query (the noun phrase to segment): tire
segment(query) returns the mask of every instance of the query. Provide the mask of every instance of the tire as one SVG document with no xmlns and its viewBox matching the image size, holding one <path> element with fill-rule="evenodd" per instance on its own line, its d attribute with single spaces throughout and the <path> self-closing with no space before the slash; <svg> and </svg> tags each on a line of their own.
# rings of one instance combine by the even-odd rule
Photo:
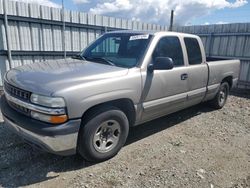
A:
<svg viewBox="0 0 250 188">
<path fill-rule="evenodd" d="M 78 147 L 77 145 L 78 152 L 82 157 L 88 161 L 95 162 L 99 162 L 104 161 L 111 158 L 116 155 L 125 143 L 128 135 L 129 129 L 129 123 L 127 117 L 124 112 L 119 109 L 115 107 L 100 107 L 101 109 L 96 110 L 88 119 L 85 124 L 83 123 L 79 132 L 78 139 Z"/>
<path fill-rule="evenodd" d="M 227 100 L 229 93 L 229 84 L 227 82 L 223 82 L 220 86 L 219 90 L 214 99 L 211 100 L 210 103 L 211 106 L 216 109 L 220 109 L 223 108 L 223 107 L 225 104 Z"/>
</svg>

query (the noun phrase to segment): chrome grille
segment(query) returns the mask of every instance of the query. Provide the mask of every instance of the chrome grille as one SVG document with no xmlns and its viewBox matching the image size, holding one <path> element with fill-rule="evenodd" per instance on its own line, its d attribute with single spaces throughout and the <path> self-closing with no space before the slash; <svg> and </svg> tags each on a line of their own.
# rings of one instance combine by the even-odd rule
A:
<svg viewBox="0 0 250 188">
<path fill-rule="evenodd" d="M 6 82 L 4 82 L 4 88 L 5 92 L 6 92 L 13 97 L 21 100 L 27 102 L 29 102 L 30 97 L 31 93 L 27 91 L 20 89 L 11 85 Z M 24 107 L 12 102 L 7 100 L 8 104 L 15 110 L 25 115 L 30 115 L 30 110 Z"/>
<path fill-rule="evenodd" d="M 31 93 L 27 91 L 20 89 L 11 85 L 6 82 L 4 84 L 4 88 L 6 92 L 8 92 L 11 96 L 15 97 L 24 101 L 29 101 Z"/>
<path fill-rule="evenodd" d="M 30 113 L 30 110 L 26 108 L 12 102 L 8 101 L 9 105 L 14 109 L 19 112 L 25 115 L 28 115 L 29 117 Z"/>
</svg>

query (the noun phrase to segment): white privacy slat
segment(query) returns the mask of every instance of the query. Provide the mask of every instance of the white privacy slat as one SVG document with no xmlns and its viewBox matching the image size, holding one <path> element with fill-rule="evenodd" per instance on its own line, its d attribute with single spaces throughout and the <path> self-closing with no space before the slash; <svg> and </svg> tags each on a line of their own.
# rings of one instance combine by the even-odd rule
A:
<svg viewBox="0 0 250 188">
<path fill-rule="evenodd" d="M 29 56 L 23 56 L 22 59 L 22 65 L 32 64 L 33 62 L 33 57 Z"/>
<path fill-rule="evenodd" d="M 113 17 L 109 17 L 109 26 L 111 27 L 115 27 L 115 18 Z"/>
<path fill-rule="evenodd" d="M 128 20 L 128 24 L 127 29 L 132 29 L 132 21 L 130 20 Z"/>
<path fill-rule="evenodd" d="M 72 31 L 72 50 L 75 51 L 80 51 L 80 47 L 79 34 L 79 29 L 77 28 L 72 28 L 71 33 Z"/>
<path fill-rule="evenodd" d="M 102 16 L 100 15 L 95 15 L 95 25 L 100 26 L 104 25 L 103 24 Z"/>
<path fill-rule="evenodd" d="M 65 43 L 66 51 L 72 51 L 72 47 L 71 44 L 72 46 L 71 39 L 71 31 L 70 27 L 66 27 L 65 30 Z"/>
<path fill-rule="evenodd" d="M 88 20 L 87 15 L 87 13 L 80 12 L 79 17 L 81 25 L 82 24 L 87 24 L 87 18 Z"/>
<path fill-rule="evenodd" d="M 53 46 L 54 51 L 62 51 L 62 31 L 60 26 L 52 26 L 53 28 L 53 38 L 54 44 L 53 42 L 54 48 Z"/>
<path fill-rule="evenodd" d="M 7 14 L 10 15 L 17 15 L 17 10 L 16 3 L 18 2 L 14 1 L 6 1 L 7 3 Z"/>
<path fill-rule="evenodd" d="M 80 29 L 80 41 L 79 39 L 80 43 L 80 49 L 82 50 L 87 46 L 88 42 L 87 30 L 85 29 Z"/>
<path fill-rule="evenodd" d="M 37 51 L 42 50 L 42 42 L 41 38 L 42 36 L 41 25 L 39 24 L 31 24 L 31 28 L 32 44 L 32 49 L 33 51 Z"/>
<path fill-rule="evenodd" d="M 103 26 L 107 27 L 108 25 L 109 27 L 109 17 L 105 16 L 103 16 Z"/>
<path fill-rule="evenodd" d="M 116 18 L 115 21 L 115 27 L 120 28 L 121 28 L 122 25 L 121 22 L 122 21 L 121 18 Z"/>
<path fill-rule="evenodd" d="M 156 24 L 156 30 L 154 31 L 160 31 L 160 26 Z"/>
<path fill-rule="evenodd" d="M 12 59 L 12 68 L 19 67 L 17 66 L 22 66 L 22 60 L 21 56 L 13 56 Z"/>
<path fill-rule="evenodd" d="M 31 41 L 32 37 L 31 36 L 30 27 L 29 23 L 25 22 L 19 22 L 19 32 L 20 40 L 21 50 L 32 50 L 32 45 Z"/>
<path fill-rule="evenodd" d="M 28 6 L 29 4 L 22 2 L 17 2 L 16 6 L 17 4 L 17 15 L 20 16 L 29 17 L 29 7 Z"/>
<path fill-rule="evenodd" d="M 89 25 L 95 25 L 95 15 L 93 14 L 88 13 L 87 16 L 87 20 Z"/>
<path fill-rule="evenodd" d="M 137 22 L 138 28 L 138 30 L 142 30 L 142 23 L 141 22 Z"/>
<path fill-rule="evenodd" d="M 50 20 L 51 18 L 51 13 L 50 9 L 51 11 L 50 7 L 42 6 L 40 6 L 41 16 L 42 19 L 46 19 Z"/>
<path fill-rule="evenodd" d="M 71 11 L 69 10 L 64 10 L 64 21 L 67 22 L 71 22 Z"/>
<path fill-rule="evenodd" d="M 95 31 L 90 29 L 88 31 L 88 42 L 89 44 L 93 41 L 95 40 Z"/>
<path fill-rule="evenodd" d="M 250 37 L 248 36 L 249 37 L 245 37 L 244 41 L 245 39 L 244 48 L 244 52 L 243 50 L 244 56 L 250 57 Z"/>
<path fill-rule="evenodd" d="M 79 23 L 79 12 L 73 11 L 71 11 L 71 22 L 74 23 Z"/>
<path fill-rule="evenodd" d="M 30 17 L 35 18 L 40 18 L 40 9 L 38 4 L 29 4 L 29 9 Z"/>
<path fill-rule="evenodd" d="M 153 24 L 153 31 L 156 31 L 157 29 L 157 25 L 155 24 Z"/>
<path fill-rule="evenodd" d="M 132 21 L 132 29 L 134 30 L 138 30 L 137 22 L 136 21 Z"/>
<path fill-rule="evenodd" d="M 4 14 L 3 5 L 3 0 L 0 0 L 0 14 Z"/>
<path fill-rule="evenodd" d="M 35 63 L 43 61 L 43 57 L 41 56 L 34 56 L 33 59 L 34 64 Z"/>
<path fill-rule="evenodd" d="M 52 34 L 52 30 L 50 25 L 44 25 L 43 28 L 43 40 L 44 50 L 47 51 L 53 51 L 53 41 Z"/>
<path fill-rule="evenodd" d="M 6 36 L 4 22 L 3 20 L 0 20 L 0 50 L 7 50 L 7 45 Z"/>
<path fill-rule="evenodd" d="M 9 23 L 9 33 L 11 37 L 10 40 L 11 50 L 20 50 L 19 32 L 18 30 L 17 23 L 18 22 L 12 22 L 14 21 L 10 22 Z"/>
<path fill-rule="evenodd" d="M 51 8 L 51 10 L 52 20 L 59 21 L 61 21 L 61 9 L 57 8 Z"/>
<path fill-rule="evenodd" d="M 125 19 L 121 19 L 121 28 L 126 29 L 127 27 L 127 20 Z"/>
<path fill-rule="evenodd" d="M 3 56 L 0 56 L 0 85 L 3 85 L 3 79 L 5 74 L 8 69 L 9 71 L 9 61 L 8 63 L 7 57 Z"/>
<path fill-rule="evenodd" d="M 96 30 L 95 34 L 95 38 L 98 38 L 101 34 L 102 33 L 101 30 Z"/>
<path fill-rule="evenodd" d="M 148 24 L 144 23 L 142 25 L 142 30 L 147 30 L 147 25 Z"/>
</svg>

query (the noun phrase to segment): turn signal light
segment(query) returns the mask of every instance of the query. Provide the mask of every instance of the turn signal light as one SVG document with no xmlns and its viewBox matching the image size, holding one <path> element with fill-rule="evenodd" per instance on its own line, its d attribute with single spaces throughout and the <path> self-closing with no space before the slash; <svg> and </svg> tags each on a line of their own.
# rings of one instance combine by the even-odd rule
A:
<svg viewBox="0 0 250 188">
<path fill-rule="evenodd" d="M 67 115 L 61 115 L 59 116 L 51 116 L 50 118 L 50 122 L 54 124 L 57 124 L 66 122 L 68 119 Z"/>
</svg>

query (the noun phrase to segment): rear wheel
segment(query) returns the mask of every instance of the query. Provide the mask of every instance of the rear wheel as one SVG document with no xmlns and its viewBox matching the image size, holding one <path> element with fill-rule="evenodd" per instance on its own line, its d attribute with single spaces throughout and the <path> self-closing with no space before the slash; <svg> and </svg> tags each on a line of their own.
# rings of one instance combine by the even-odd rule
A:
<svg viewBox="0 0 250 188">
<path fill-rule="evenodd" d="M 219 90 L 214 99 L 210 101 L 211 106 L 217 109 L 221 109 L 225 104 L 227 100 L 229 93 L 229 84 L 227 82 L 223 82 L 220 86 Z"/>
<path fill-rule="evenodd" d="M 103 109 L 97 110 L 81 128 L 79 133 L 78 140 L 78 151 L 80 155 L 84 158 L 89 161 L 98 162 L 106 160 L 116 155 L 124 144 L 125 144 L 129 129 L 129 124 L 128 120 L 126 116 L 122 111 L 115 107 L 104 107 Z"/>
</svg>

